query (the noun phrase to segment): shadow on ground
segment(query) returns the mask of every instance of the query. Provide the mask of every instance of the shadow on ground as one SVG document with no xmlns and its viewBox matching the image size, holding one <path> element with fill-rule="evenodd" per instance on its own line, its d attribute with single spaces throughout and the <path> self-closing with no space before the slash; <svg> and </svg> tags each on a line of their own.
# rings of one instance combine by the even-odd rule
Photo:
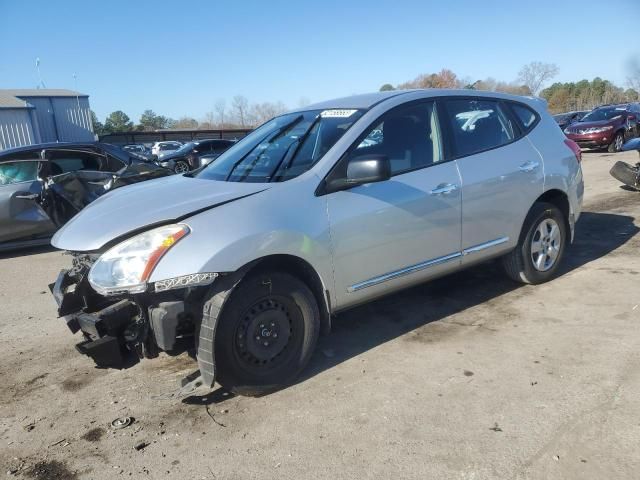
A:
<svg viewBox="0 0 640 480">
<path fill-rule="evenodd" d="M 373 348 L 424 326 L 499 297 L 523 287 L 507 278 L 503 273 L 498 262 L 492 262 L 432 281 L 386 297 L 338 315 L 333 321 L 331 334 L 320 339 L 316 353 L 300 382 Z M 634 223 L 633 217 L 609 213 L 583 212 L 576 229 L 576 240 L 566 253 L 561 276 L 613 252 L 633 238 L 640 229 Z"/>
</svg>

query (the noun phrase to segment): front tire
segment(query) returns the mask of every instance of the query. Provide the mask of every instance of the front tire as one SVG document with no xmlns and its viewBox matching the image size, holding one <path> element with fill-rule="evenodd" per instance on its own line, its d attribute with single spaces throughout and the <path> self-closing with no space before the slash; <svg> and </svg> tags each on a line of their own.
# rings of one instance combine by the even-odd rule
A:
<svg viewBox="0 0 640 480">
<path fill-rule="evenodd" d="M 183 174 L 189 172 L 190 170 L 189 165 L 184 161 L 178 161 L 175 166 L 174 169 L 175 173 L 179 174 Z"/>
<path fill-rule="evenodd" d="M 554 278 L 557 274 L 564 252 L 568 236 L 566 219 L 562 213 L 554 204 L 539 202 L 534 205 L 527 216 L 521 233 L 517 247 L 503 258 L 503 266 L 508 276 L 517 282 L 531 284 L 538 284 L 546 282 Z"/>
<path fill-rule="evenodd" d="M 215 342 L 215 357 L 218 383 L 226 389 L 234 393 L 247 396 L 260 396 L 277 390 L 291 383 L 308 364 L 318 339 L 320 322 L 319 308 L 313 294 L 306 284 L 289 274 L 277 272 L 264 272 L 257 274 L 249 274 L 232 291 L 218 320 Z"/>
<path fill-rule="evenodd" d="M 611 143 L 608 148 L 608 152 L 612 153 L 616 153 L 621 151 L 624 144 L 624 133 L 622 132 L 618 132 L 615 136 L 613 141 Z"/>
</svg>

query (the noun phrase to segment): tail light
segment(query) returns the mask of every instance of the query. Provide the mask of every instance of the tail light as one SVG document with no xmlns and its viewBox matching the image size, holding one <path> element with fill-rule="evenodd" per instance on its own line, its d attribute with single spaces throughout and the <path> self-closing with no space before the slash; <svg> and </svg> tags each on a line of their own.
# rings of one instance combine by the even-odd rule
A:
<svg viewBox="0 0 640 480">
<path fill-rule="evenodd" d="M 572 140 L 568 139 L 565 139 L 564 142 L 572 151 L 574 154 L 578 163 L 581 163 L 582 157 L 582 153 L 581 149 L 577 143 Z"/>
</svg>

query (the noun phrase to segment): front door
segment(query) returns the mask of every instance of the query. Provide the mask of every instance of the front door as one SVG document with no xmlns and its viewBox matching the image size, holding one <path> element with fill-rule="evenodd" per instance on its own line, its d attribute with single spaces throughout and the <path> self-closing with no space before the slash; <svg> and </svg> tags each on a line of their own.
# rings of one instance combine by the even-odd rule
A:
<svg viewBox="0 0 640 480">
<path fill-rule="evenodd" d="M 19 240 L 48 235 L 55 231 L 55 227 L 38 202 L 41 200 L 42 184 L 38 177 L 38 171 L 40 163 L 38 160 L 18 160 L 0 163 L 0 243 Z"/>
<path fill-rule="evenodd" d="M 381 117 L 341 161 L 347 163 L 349 158 L 371 155 L 385 155 L 390 159 L 392 178 L 386 181 L 358 186 L 349 190 L 327 194 L 328 212 L 334 261 L 336 308 L 345 308 L 387 292 L 407 286 L 456 267 L 460 262 L 461 208 L 460 180 L 455 162 L 445 162 L 436 110 L 433 101 L 425 101 L 395 108 Z"/>
</svg>

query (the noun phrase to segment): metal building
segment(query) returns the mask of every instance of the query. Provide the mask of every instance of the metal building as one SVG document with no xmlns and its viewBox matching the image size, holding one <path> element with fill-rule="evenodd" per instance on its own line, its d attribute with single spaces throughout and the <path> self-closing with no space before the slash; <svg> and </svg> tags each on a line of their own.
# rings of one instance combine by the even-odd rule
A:
<svg viewBox="0 0 640 480">
<path fill-rule="evenodd" d="M 91 141 L 95 140 L 91 117 L 88 95 L 68 90 L 58 89 L 0 89 L 0 150 L 26 145 L 48 142 L 81 141 Z"/>
</svg>

